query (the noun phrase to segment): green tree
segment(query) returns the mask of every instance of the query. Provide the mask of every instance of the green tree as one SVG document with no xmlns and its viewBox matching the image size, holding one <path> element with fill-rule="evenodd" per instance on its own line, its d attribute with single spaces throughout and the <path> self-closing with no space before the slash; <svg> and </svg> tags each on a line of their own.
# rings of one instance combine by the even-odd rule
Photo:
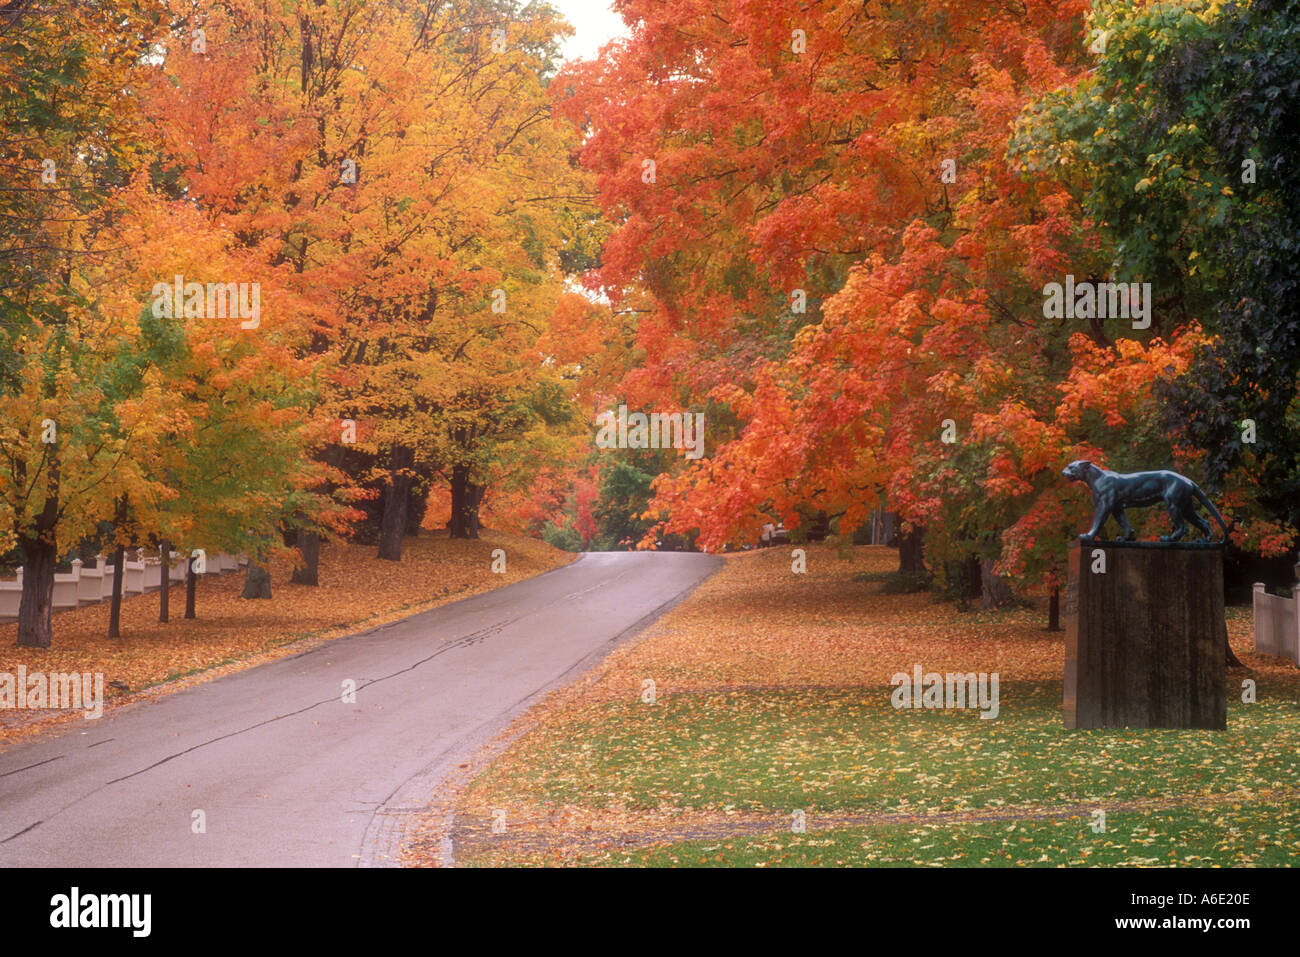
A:
<svg viewBox="0 0 1300 957">
<path fill-rule="evenodd" d="M 1246 537 L 1263 551 L 1285 551 L 1300 521 L 1300 180 L 1295 176 L 1300 149 L 1300 1 L 1260 0 L 1247 4 L 1206 2 L 1096 3 L 1091 34 L 1101 39 L 1095 72 L 1078 85 L 1038 101 L 1022 120 L 1015 150 L 1030 168 L 1054 169 L 1078 190 L 1084 207 L 1114 246 L 1113 274 L 1151 282 L 1157 298 L 1151 332 L 1165 334 L 1196 319 L 1213 335 L 1188 373 L 1165 388 L 1169 432 L 1203 454 L 1207 483 L 1246 500 L 1263 520 Z"/>
</svg>

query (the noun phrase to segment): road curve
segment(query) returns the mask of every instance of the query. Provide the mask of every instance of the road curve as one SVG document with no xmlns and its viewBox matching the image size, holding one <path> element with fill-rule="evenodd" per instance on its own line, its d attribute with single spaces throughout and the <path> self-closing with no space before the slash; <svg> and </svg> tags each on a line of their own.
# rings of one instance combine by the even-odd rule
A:
<svg viewBox="0 0 1300 957">
<path fill-rule="evenodd" d="M 545 691 L 564 684 L 679 600 L 721 563 L 702 553 L 587 553 L 563 568 L 154 700 L 124 707 L 93 721 L 78 720 L 0 754 L 0 867 L 289 866 L 340 867 L 391 863 L 392 842 L 378 825 L 389 811 L 462 760 Z M 356 703 L 342 702 L 345 679 L 356 682 Z M 206 833 L 194 833 L 194 811 L 203 811 Z"/>
</svg>

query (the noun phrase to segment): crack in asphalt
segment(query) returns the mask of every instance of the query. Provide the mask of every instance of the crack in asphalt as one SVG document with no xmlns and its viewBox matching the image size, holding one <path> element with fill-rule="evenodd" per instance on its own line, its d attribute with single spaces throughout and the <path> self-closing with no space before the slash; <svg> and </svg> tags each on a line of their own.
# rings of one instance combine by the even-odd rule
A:
<svg viewBox="0 0 1300 957">
<path fill-rule="evenodd" d="M 20 768 L 11 771 L 0 773 L 0 777 L 5 777 L 20 773 L 31 769 L 63 759 L 64 755 L 57 755 L 57 756 Z"/>
<path fill-rule="evenodd" d="M 45 821 L 41 820 L 34 823 L 7 838 L 0 840 L 0 844 L 5 844 L 40 826 Z"/>
</svg>

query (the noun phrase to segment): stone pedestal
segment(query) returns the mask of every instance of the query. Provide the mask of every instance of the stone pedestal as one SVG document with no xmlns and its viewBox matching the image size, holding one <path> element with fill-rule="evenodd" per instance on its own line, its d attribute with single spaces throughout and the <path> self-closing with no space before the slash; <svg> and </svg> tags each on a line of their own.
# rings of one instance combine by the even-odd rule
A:
<svg viewBox="0 0 1300 957">
<path fill-rule="evenodd" d="M 1066 645 L 1064 719 L 1066 728 L 1177 728 L 1226 729 L 1226 630 L 1224 626 L 1222 550 L 1219 546 L 1168 545 L 1158 543 L 1076 542 L 1069 554 L 1069 583 L 1065 595 Z"/>
</svg>

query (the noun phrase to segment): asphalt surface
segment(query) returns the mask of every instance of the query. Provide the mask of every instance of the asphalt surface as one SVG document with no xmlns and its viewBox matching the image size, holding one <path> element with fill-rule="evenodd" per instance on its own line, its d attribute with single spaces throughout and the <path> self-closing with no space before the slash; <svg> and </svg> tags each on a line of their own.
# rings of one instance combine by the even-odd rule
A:
<svg viewBox="0 0 1300 957">
<path fill-rule="evenodd" d="M 393 840 L 374 825 L 387 814 L 419 807 L 423 787 L 460 762 L 543 693 L 568 682 L 674 604 L 721 563 L 702 553 L 587 553 L 561 569 L 154 700 L 123 707 L 94 720 L 76 720 L 0 754 L 0 867 L 29 866 L 350 866 L 392 863 Z M 342 701 L 345 680 L 356 682 L 356 703 Z M 195 811 L 202 811 L 206 833 L 195 833 Z"/>
</svg>

